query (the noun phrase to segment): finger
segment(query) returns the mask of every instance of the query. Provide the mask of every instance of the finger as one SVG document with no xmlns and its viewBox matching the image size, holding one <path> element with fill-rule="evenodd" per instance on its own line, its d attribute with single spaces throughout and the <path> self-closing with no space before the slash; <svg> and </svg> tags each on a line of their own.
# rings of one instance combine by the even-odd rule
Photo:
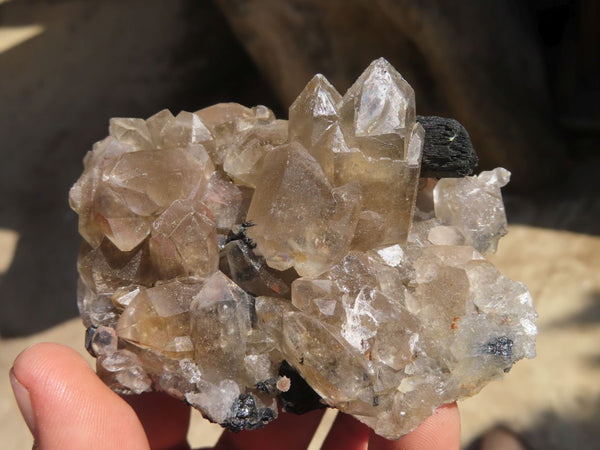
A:
<svg viewBox="0 0 600 450">
<path fill-rule="evenodd" d="M 322 450 L 366 450 L 369 440 L 371 429 L 366 425 L 349 415 L 339 412 L 328 435 L 322 446 Z"/>
<path fill-rule="evenodd" d="M 123 396 L 123 399 L 135 410 L 140 421 L 144 429 L 151 448 L 164 449 L 185 449 L 189 448 L 187 441 L 187 434 L 189 426 L 191 409 L 184 402 L 176 399 L 166 394 L 158 392 L 150 392 L 139 395 L 133 395 Z"/>
<path fill-rule="evenodd" d="M 243 431 L 239 433 L 234 433 L 227 431 L 224 432 L 215 449 L 220 450 L 255 450 L 274 449 L 297 450 L 305 450 L 310 442 L 318 426 L 325 410 L 318 410 L 301 415 L 297 415 L 289 413 L 281 412 L 276 420 L 261 429 L 252 431 Z"/>
<path fill-rule="evenodd" d="M 71 448 L 84 448 L 88 450 L 112 448 L 143 449 L 149 448 L 144 431 L 133 409 L 116 394 L 103 384 L 81 356 L 73 350 L 57 344 L 38 344 L 23 351 L 17 358 L 11 371 L 11 380 L 17 401 L 35 438 L 40 450 L 48 450 Z"/>
<path fill-rule="evenodd" d="M 369 443 L 369 450 L 458 450 L 460 445 L 460 417 L 456 403 L 444 405 L 437 409 L 432 416 L 427 419 L 415 430 L 396 441 L 391 441 L 372 433 Z"/>
</svg>

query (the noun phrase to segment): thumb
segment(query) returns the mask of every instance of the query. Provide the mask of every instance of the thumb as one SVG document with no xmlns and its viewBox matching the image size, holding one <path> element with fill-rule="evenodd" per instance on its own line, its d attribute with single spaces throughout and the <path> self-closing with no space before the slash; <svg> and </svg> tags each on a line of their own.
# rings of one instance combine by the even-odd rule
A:
<svg viewBox="0 0 600 450">
<path fill-rule="evenodd" d="M 144 430 L 132 408 L 117 395 L 104 385 L 80 355 L 73 350 L 61 345 L 44 343 L 35 345 L 25 350 L 17 357 L 11 370 L 10 377 L 15 397 L 26 422 L 34 436 L 39 449 L 59 449 L 84 448 L 89 450 L 114 448 L 143 449 L 149 448 Z"/>
</svg>

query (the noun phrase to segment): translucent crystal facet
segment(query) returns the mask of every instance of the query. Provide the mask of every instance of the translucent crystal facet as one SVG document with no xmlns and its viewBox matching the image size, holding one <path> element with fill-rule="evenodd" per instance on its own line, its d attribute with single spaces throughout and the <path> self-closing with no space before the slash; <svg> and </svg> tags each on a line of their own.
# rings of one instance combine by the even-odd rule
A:
<svg viewBox="0 0 600 450">
<path fill-rule="evenodd" d="M 248 213 L 248 219 L 258 224 L 249 230 L 249 236 L 256 241 L 268 264 L 275 269 L 284 270 L 294 267 L 299 274 L 316 275 L 330 267 L 348 251 L 357 221 L 360 204 L 360 191 L 355 184 L 347 184 L 338 188 L 332 188 L 316 160 L 300 144 L 294 143 L 274 150 L 264 165 L 260 182 L 253 196 Z"/>
<path fill-rule="evenodd" d="M 510 178 L 510 174 L 506 169 L 498 168 L 493 171 L 483 172 L 478 176 L 455 179 L 444 179 L 439 181 L 434 190 L 434 199 L 436 215 L 443 224 L 455 226 L 462 232 L 468 243 L 481 252 L 495 251 L 499 239 L 508 232 L 506 217 L 500 192 L 500 188 L 506 185 Z"/>
<path fill-rule="evenodd" d="M 160 277 L 166 279 L 187 275 L 206 276 L 212 274 L 218 269 L 219 257 L 216 228 L 210 210 L 200 202 L 192 199 L 174 201 L 153 223 L 150 240 L 150 253 L 154 263 L 158 267 Z"/>
<path fill-rule="evenodd" d="M 381 58 L 372 63 L 345 94 L 339 107 L 343 129 L 351 141 L 352 146 L 357 146 L 367 155 L 373 157 L 386 157 L 404 159 L 405 155 L 404 146 L 405 139 L 415 121 L 415 98 L 413 89 L 391 65 L 385 59 Z"/>
<path fill-rule="evenodd" d="M 322 134 L 338 122 L 338 117 L 337 104 L 341 101 L 342 97 L 328 81 L 324 76 L 318 74 L 310 81 L 295 101 L 290 107 L 289 118 L 290 138 L 299 142 L 306 148 L 310 148 L 324 135 Z"/>
<path fill-rule="evenodd" d="M 117 335 L 121 338 L 139 345 L 153 348 L 165 354 L 176 353 L 189 356 L 195 349 L 190 338 L 190 307 L 191 299 L 199 290 L 199 283 L 183 283 L 176 280 L 165 284 L 148 289 L 141 289 L 129 303 L 121 315 L 116 327 Z"/>
<path fill-rule="evenodd" d="M 239 134 L 234 142 L 225 149 L 223 168 L 227 174 L 240 184 L 255 188 L 259 182 L 262 170 L 263 163 L 266 158 L 269 158 L 269 154 L 274 148 L 287 142 L 287 124 L 283 121 L 276 121 L 271 123 L 252 127 Z"/>
<path fill-rule="evenodd" d="M 360 152 L 337 153 L 335 161 L 336 165 L 335 181 L 338 186 L 351 182 L 359 183 L 362 195 L 362 210 L 372 212 L 377 215 L 370 218 L 364 218 L 373 222 L 363 221 L 360 225 L 367 226 L 367 230 L 358 230 L 359 234 L 369 234 L 369 228 L 381 226 L 382 231 L 376 245 L 381 245 L 404 242 L 410 229 L 418 180 L 419 168 L 410 166 L 407 162 L 400 160 L 392 160 L 385 158 L 371 158 Z"/>
<path fill-rule="evenodd" d="M 248 333 L 251 328 L 251 296 L 234 283 L 223 274 L 217 271 L 210 277 L 206 281 L 197 295 L 193 297 L 191 304 L 191 337 L 195 344 L 194 359 L 207 381 L 212 382 L 218 382 L 224 379 L 236 379 L 242 373 Z"/>
<path fill-rule="evenodd" d="M 269 108 L 223 103 L 192 112 L 160 111 L 148 119 L 120 118 L 110 120 L 109 136 L 96 144 L 84 159 L 84 172 L 70 191 L 69 202 L 79 216 L 79 231 L 84 239 L 79 256 L 78 305 L 86 328 L 86 348 L 97 357 L 98 375 L 119 394 L 163 391 L 201 410 L 204 416 L 234 431 L 258 429 L 277 417 L 277 397 L 286 410 L 299 413 L 327 405 L 352 415 L 386 438 L 396 439 L 416 427 L 440 405 L 478 392 L 489 381 L 503 376 L 518 359 L 535 357 L 536 314 L 526 286 L 503 275 L 481 254 L 493 251 L 507 228 L 500 188 L 508 182 L 509 172 L 501 168 L 464 178 L 419 178 L 426 131 L 416 120 L 413 89 L 385 59 L 374 61 L 342 97 L 322 75 L 314 76 L 290 108 L 289 121 L 277 120 Z"/>
</svg>

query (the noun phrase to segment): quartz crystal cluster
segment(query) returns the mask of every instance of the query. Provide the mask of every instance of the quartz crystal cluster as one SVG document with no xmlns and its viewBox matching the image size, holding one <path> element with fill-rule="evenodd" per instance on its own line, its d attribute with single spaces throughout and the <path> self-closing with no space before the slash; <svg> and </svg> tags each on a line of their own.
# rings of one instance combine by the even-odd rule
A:
<svg viewBox="0 0 600 450">
<path fill-rule="evenodd" d="M 289 109 L 289 121 L 277 120 L 268 108 L 221 103 L 193 113 L 162 111 L 147 119 L 117 118 L 110 120 L 109 136 L 95 144 L 84 160 L 84 173 L 70 191 L 70 205 L 79 215 L 79 230 L 84 239 L 79 258 L 79 308 L 86 327 L 88 348 L 97 358 L 99 375 L 117 392 L 163 391 L 198 408 L 208 419 L 234 430 L 259 428 L 277 417 L 276 397 L 292 413 L 329 405 L 352 415 L 389 439 L 398 438 L 417 426 L 435 407 L 478 392 L 487 382 L 502 376 L 518 359 L 535 356 L 536 315 L 526 286 L 501 274 L 482 254 L 495 250 L 497 241 L 507 230 L 500 188 L 508 182 L 509 172 L 501 168 L 466 178 L 420 178 L 421 153 L 427 133 L 416 119 L 414 90 L 386 60 L 375 60 L 343 96 L 321 75 L 314 76 Z"/>
</svg>

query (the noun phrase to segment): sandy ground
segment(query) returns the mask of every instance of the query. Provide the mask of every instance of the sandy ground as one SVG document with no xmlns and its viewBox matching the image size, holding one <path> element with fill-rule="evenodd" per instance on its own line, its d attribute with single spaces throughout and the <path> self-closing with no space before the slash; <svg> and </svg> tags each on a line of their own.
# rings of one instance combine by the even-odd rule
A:
<svg viewBox="0 0 600 450">
<path fill-rule="evenodd" d="M 463 422 L 462 439 L 465 445 L 482 432 L 497 424 L 504 424 L 523 434 L 535 449 L 596 449 L 600 438 L 600 352 L 598 345 L 600 338 L 600 237 L 524 226 L 512 226 L 509 235 L 502 240 L 498 253 L 492 258 L 500 270 L 513 278 L 524 282 L 530 287 L 539 315 L 538 355 L 535 359 L 518 362 L 504 380 L 491 383 L 476 396 L 459 403 Z M 26 448 L 32 441 L 19 415 L 10 391 L 7 373 L 15 356 L 25 347 L 35 342 L 48 341 L 64 343 L 87 355 L 82 345 L 83 328 L 78 319 L 73 319 L 45 332 L 26 338 L 0 340 L 0 432 L 1 448 L 9 450 Z M 193 446 L 210 446 L 217 440 L 220 431 L 219 427 L 206 422 L 195 412 L 189 438 Z M 322 440 L 316 438 L 311 450 L 316 449 Z M 326 419 L 332 421 L 331 412 Z"/>
</svg>

